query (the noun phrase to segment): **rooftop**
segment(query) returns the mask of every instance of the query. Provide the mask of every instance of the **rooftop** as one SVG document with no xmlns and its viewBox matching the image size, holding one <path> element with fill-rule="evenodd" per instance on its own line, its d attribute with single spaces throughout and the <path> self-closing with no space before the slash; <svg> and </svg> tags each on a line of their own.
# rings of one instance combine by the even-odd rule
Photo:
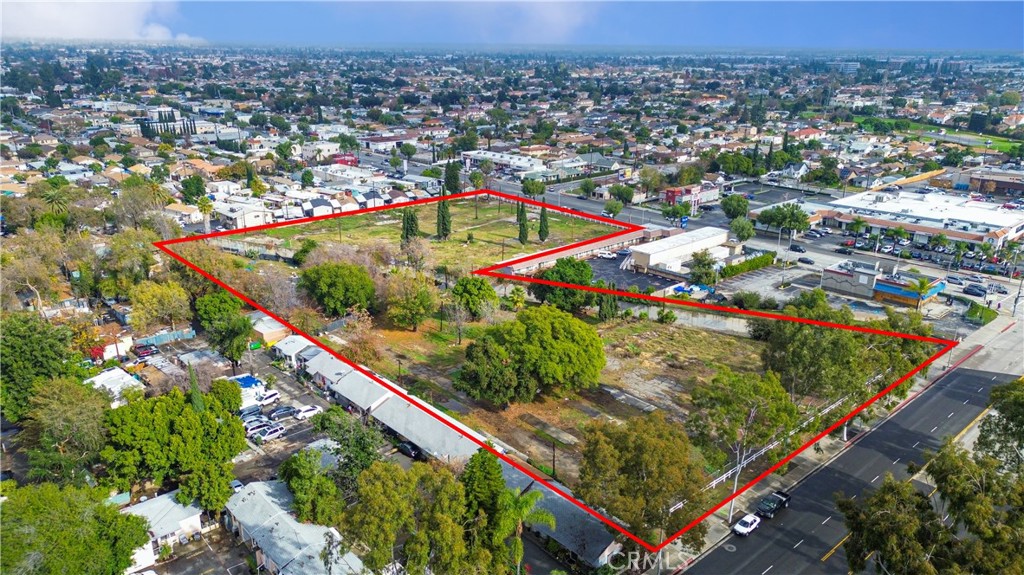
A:
<svg viewBox="0 0 1024 575">
<path fill-rule="evenodd" d="M 635 246 L 631 248 L 634 253 L 638 252 L 650 255 L 656 254 L 664 251 L 671 250 L 724 235 L 727 237 L 729 232 L 724 229 L 712 227 L 705 227 L 652 242 Z"/>
<path fill-rule="evenodd" d="M 1001 204 L 974 200 L 960 196 L 941 193 L 922 194 L 902 192 L 863 192 L 832 202 L 832 208 L 857 215 L 873 216 L 895 221 L 940 227 L 947 223 L 950 228 L 966 231 L 986 232 L 1001 228 L 1012 228 L 1024 223 L 1024 211 L 1004 209 Z"/>
</svg>

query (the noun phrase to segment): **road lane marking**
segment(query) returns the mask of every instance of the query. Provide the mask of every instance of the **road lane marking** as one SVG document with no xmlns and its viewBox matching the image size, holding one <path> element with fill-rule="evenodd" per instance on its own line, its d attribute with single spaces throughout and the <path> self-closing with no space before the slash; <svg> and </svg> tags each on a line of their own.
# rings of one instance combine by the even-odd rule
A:
<svg viewBox="0 0 1024 575">
<path fill-rule="evenodd" d="M 915 443 L 912 447 L 912 448 L 916 448 L 919 445 L 920 441 L 916 442 Z"/>
<path fill-rule="evenodd" d="M 893 465 L 899 464 L 897 463 L 899 462 L 901 458 L 897 458 L 893 463 Z"/>
<path fill-rule="evenodd" d="M 800 541 L 796 543 L 793 547 L 793 549 L 797 548 L 799 545 L 803 543 L 804 539 L 801 539 Z"/>
<path fill-rule="evenodd" d="M 881 475 L 876 475 L 871 481 L 871 483 L 874 483 L 880 476 Z"/>
<path fill-rule="evenodd" d="M 955 412 L 950 412 L 950 413 L 947 417 L 947 419 L 952 417 L 953 416 Z"/>
<path fill-rule="evenodd" d="M 966 400 L 962 403 L 965 405 L 968 404 L 969 400 L 970 399 Z"/>
<path fill-rule="evenodd" d="M 821 561 L 827 561 L 838 549 L 850 536 L 849 532 L 833 547 L 821 558 Z"/>
<path fill-rule="evenodd" d="M 764 575 L 768 573 L 773 567 L 773 564 L 763 571 L 761 575 Z"/>
<path fill-rule="evenodd" d="M 823 525 L 827 523 L 831 518 L 833 516 L 828 516 L 821 524 Z"/>
<path fill-rule="evenodd" d="M 930 433 L 933 433 L 937 430 L 937 426 L 933 427 L 930 431 Z"/>
</svg>

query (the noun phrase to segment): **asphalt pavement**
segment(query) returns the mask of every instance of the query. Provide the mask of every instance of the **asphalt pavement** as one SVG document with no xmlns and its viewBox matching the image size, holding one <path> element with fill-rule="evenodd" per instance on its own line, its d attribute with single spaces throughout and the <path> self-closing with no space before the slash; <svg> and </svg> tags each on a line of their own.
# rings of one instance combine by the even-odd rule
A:
<svg viewBox="0 0 1024 575">
<path fill-rule="evenodd" d="M 834 493 L 842 492 L 849 496 L 862 496 L 881 483 L 887 472 L 899 479 L 908 479 L 907 464 L 911 462 L 922 463 L 924 450 L 937 450 L 945 436 L 954 436 L 972 424 L 983 412 L 991 387 L 1013 380 L 1015 375 L 961 368 L 956 369 L 941 379 L 876 428 L 853 440 L 853 445 L 820 471 L 812 475 L 791 491 L 793 498 L 790 508 L 771 520 L 765 520 L 759 529 L 747 538 L 730 536 L 688 569 L 686 573 L 715 575 L 726 574 L 844 574 L 848 571 L 845 553 L 841 544 L 847 532 L 834 502 Z"/>
</svg>

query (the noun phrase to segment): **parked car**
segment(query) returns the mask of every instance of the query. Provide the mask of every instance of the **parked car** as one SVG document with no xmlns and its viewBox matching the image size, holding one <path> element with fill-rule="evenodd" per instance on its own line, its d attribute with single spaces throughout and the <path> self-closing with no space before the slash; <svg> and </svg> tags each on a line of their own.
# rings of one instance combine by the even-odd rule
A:
<svg viewBox="0 0 1024 575">
<path fill-rule="evenodd" d="M 847 240 L 843 241 L 841 245 L 847 247 L 853 247 L 855 246 L 857 242 L 856 241 L 851 239 L 852 240 Z"/>
<path fill-rule="evenodd" d="M 866 242 L 859 240 L 857 240 L 854 245 L 855 248 L 859 249 L 863 249 L 867 246 Z"/>
<path fill-rule="evenodd" d="M 762 499 L 759 503 L 756 509 L 756 514 L 769 519 L 773 518 L 775 514 L 783 509 L 788 507 L 791 500 L 791 495 L 783 491 L 775 491 Z"/>
<path fill-rule="evenodd" d="M 244 484 L 238 479 L 234 479 L 229 483 L 234 493 L 240 492 L 244 488 Z"/>
<path fill-rule="evenodd" d="M 818 232 L 824 234 L 829 235 L 833 233 L 831 229 L 828 227 L 820 227 L 819 229 L 818 227 Z"/>
<path fill-rule="evenodd" d="M 918 251 L 914 251 L 912 252 L 911 253 L 911 257 L 914 259 L 922 259 L 922 253 Z"/>
<path fill-rule="evenodd" d="M 628 256 L 632 254 L 631 249 L 627 248 L 626 248 L 619 250 L 615 253 L 620 256 Z"/>
<path fill-rule="evenodd" d="M 312 405 L 303 407 L 297 409 L 296 413 L 294 414 L 294 418 L 298 420 L 305 420 L 310 418 L 324 411 L 320 405 Z"/>
<path fill-rule="evenodd" d="M 893 246 L 889 244 L 887 244 L 882 246 L 880 251 L 887 254 L 893 252 Z"/>
<path fill-rule="evenodd" d="M 797 244 L 791 244 L 788 249 L 791 251 L 799 253 L 806 253 L 806 249 L 802 246 Z"/>
<path fill-rule="evenodd" d="M 262 442 L 269 442 L 283 437 L 286 433 L 286 429 L 280 425 L 273 425 L 257 432 L 255 437 L 259 437 Z"/>
<path fill-rule="evenodd" d="M 244 419 L 249 416 L 255 414 L 261 414 L 261 406 L 257 405 L 250 405 L 250 406 L 240 409 L 238 415 L 240 418 Z"/>
<path fill-rule="evenodd" d="M 280 406 L 269 412 L 268 417 L 274 421 L 294 416 L 297 410 L 294 406 Z"/>
<path fill-rule="evenodd" d="M 618 257 L 614 253 L 605 250 L 597 251 L 597 257 L 603 259 L 615 259 Z"/>
<path fill-rule="evenodd" d="M 272 426 L 272 422 L 266 421 L 248 431 L 247 430 L 246 434 L 249 439 L 254 439 L 262 431 Z"/>
<path fill-rule="evenodd" d="M 255 431 L 264 427 L 266 427 L 272 424 L 272 421 L 267 418 L 263 417 L 248 421 L 243 423 L 244 431 L 245 429 L 246 434 L 250 434 Z"/>
<path fill-rule="evenodd" d="M 807 265 L 814 265 L 815 261 L 810 258 L 806 257 L 801 257 L 796 260 L 800 263 Z"/>
<path fill-rule="evenodd" d="M 835 252 L 844 255 L 850 255 L 854 253 L 854 251 L 848 247 L 840 247 L 835 250 Z"/>
<path fill-rule="evenodd" d="M 279 391 L 275 390 L 270 390 L 260 397 L 259 400 L 260 405 L 264 406 L 272 404 L 281 400 L 281 395 Z"/>
<path fill-rule="evenodd" d="M 952 276 L 952 275 L 946 277 L 946 282 L 953 285 L 963 285 L 963 280 L 957 276 Z"/>
<path fill-rule="evenodd" d="M 1006 287 L 998 284 L 990 284 L 988 287 L 988 291 L 1003 295 L 1007 295 L 1009 293 Z"/>
<path fill-rule="evenodd" d="M 982 286 L 978 284 L 969 284 L 962 289 L 965 294 L 977 297 L 985 297 L 988 293 L 986 289 Z"/>
<path fill-rule="evenodd" d="M 807 238 L 815 239 L 819 239 L 823 237 L 820 233 L 813 231 L 808 231 L 803 235 Z"/>
<path fill-rule="evenodd" d="M 602 217 L 610 218 L 614 218 L 614 215 L 611 213 L 607 211 L 602 211 L 601 214 Z"/>
<path fill-rule="evenodd" d="M 155 346 L 151 345 L 140 345 L 135 347 L 133 351 L 138 358 L 145 358 L 159 353 L 159 349 Z"/>
<path fill-rule="evenodd" d="M 907 246 L 911 244 L 910 240 L 903 238 L 904 239 L 900 239 L 897 241 L 898 245 L 903 246 Z"/>
<path fill-rule="evenodd" d="M 973 274 L 968 276 L 967 275 L 967 279 L 972 282 L 979 283 L 983 283 L 985 282 L 985 278 L 977 274 Z"/>
<path fill-rule="evenodd" d="M 397 445 L 397 450 L 401 453 L 414 460 L 422 459 L 422 451 L 416 446 L 410 442 L 402 442 Z"/>
<path fill-rule="evenodd" d="M 757 516 L 753 514 L 747 514 L 734 525 L 732 531 L 739 536 L 747 536 L 759 526 L 761 519 Z"/>
</svg>

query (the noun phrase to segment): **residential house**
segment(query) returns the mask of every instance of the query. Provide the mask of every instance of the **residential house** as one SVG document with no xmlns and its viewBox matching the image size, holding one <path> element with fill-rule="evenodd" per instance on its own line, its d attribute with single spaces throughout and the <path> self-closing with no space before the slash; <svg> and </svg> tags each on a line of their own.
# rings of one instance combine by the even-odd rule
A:
<svg viewBox="0 0 1024 575">
<path fill-rule="evenodd" d="M 299 335 L 290 335 L 278 341 L 271 346 L 271 352 L 277 358 L 282 360 L 291 368 L 297 367 L 299 354 L 308 347 L 315 346 L 305 336 Z"/>
<path fill-rule="evenodd" d="M 265 344 L 269 345 L 281 340 L 290 335 L 291 331 L 288 327 L 261 311 L 253 311 L 248 316 L 253 325 L 253 331 L 258 334 L 261 341 Z"/>
<path fill-rule="evenodd" d="M 206 189 L 208 193 L 213 194 L 235 195 L 241 193 L 242 187 L 239 183 L 231 181 L 212 181 L 206 183 Z"/>
<path fill-rule="evenodd" d="M 164 212 L 178 221 L 183 224 L 195 224 L 203 221 L 203 215 L 197 206 L 177 202 L 168 205 L 164 207 Z"/>
<path fill-rule="evenodd" d="M 133 390 L 142 391 L 144 387 L 142 383 L 120 367 L 114 367 L 104 371 L 93 377 L 85 380 L 84 383 L 103 391 L 111 398 L 111 409 L 123 406 L 126 402 L 123 396 L 125 391 Z"/>
<path fill-rule="evenodd" d="M 247 546 L 255 551 L 257 568 L 270 575 L 358 575 L 364 572 L 363 563 L 351 552 L 339 552 L 331 555 L 332 561 L 327 566 L 323 557 L 327 543 L 340 544 L 342 540 L 336 529 L 297 521 L 291 512 L 294 498 L 285 483 L 280 481 L 251 482 L 229 499 L 224 516 L 224 525 L 228 532 L 235 535 Z"/>
<path fill-rule="evenodd" d="M 168 493 L 151 498 L 121 510 L 122 513 L 138 516 L 147 520 L 149 527 L 148 532 L 150 540 L 134 552 L 132 565 L 125 573 L 134 573 L 155 564 L 162 546 L 167 545 L 173 547 L 179 541 L 179 537 L 189 538 L 202 530 L 201 514 L 203 510 L 194 502 L 184 506 L 176 500 L 178 489 Z"/>
<path fill-rule="evenodd" d="M 260 205 L 216 202 L 215 211 L 218 217 L 227 229 L 239 229 L 274 223 L 274 216 L 272 211 Z"/>
<path fill-rule="evenodd" d="M 810 171 L 808 165 L 804 162 L 791 162 L 786 164 L 781 171 L 781 175 L 786 178 L 798 179 L 800 178 Z"/>
<path fill-rule="evenodd" d="M 508 488 L 517 489 L 521 492 L 540 491 L 543 495 L 536 507 L 550 512 L 555 517 L 555 529 L 550 529 L 543 525 L 527 526 L 531 534 L 540 539 L 542 543 L 552 540 L 571 554 L 573 558 L 591 568 L 597 569 L 607 564 L 614 555 L 621 550 L 622 546 L 602 522 L 569 500 L 512 466 L 504 460 L 500 460 L 503 477 Z M 561 492 L 572 495 L 571 490 L 552 481 Z"/>
</svg>

